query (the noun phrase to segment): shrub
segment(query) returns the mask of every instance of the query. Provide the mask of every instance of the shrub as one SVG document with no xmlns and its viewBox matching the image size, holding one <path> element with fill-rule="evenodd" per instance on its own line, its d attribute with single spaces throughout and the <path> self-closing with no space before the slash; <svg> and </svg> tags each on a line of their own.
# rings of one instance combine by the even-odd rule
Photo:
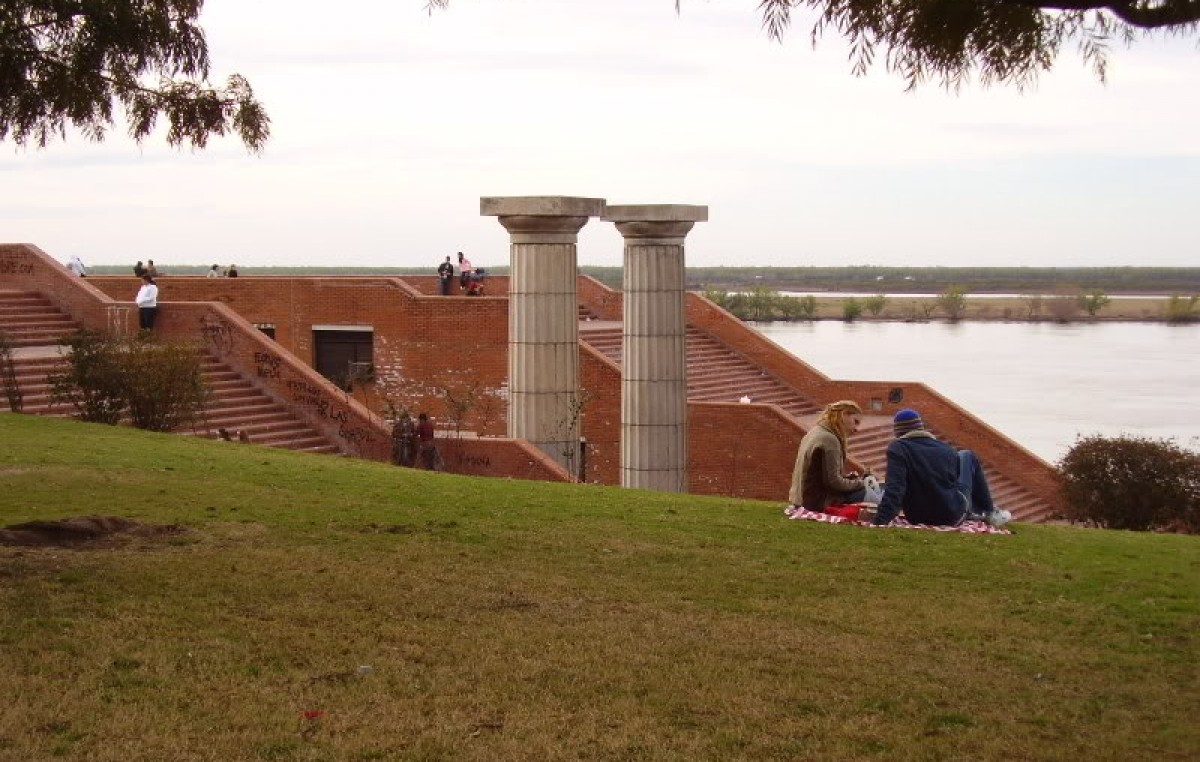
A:
<svg viewBox="0 0 1200 762">
<path fill-rule="evenodd" d="M 119 422 L 126 408 L 124 389 L 123 370 L 120 364 L 117 344 L 100 333 L 92 331 L 80 331 L 63 339 L 62 343 L 69 349 L 67 370 L 49 376 L 52 405 L 68 403 L 75 409 L 74 417 L 83 421 L 114 425 Z"/>
<path fill-rule="evenodd" d="M 1094 317 L 1098 312 L 1109 304 L 1111 300 L 1102 289 L 1092 289 L 1079 296 L 1078 301 L 1079 307 L 1085 311 L 1090 317 Z"/>
<path fill-rule="evenodd" d="M 746 305 L 748 318 L 742 318 L 756 321 L 773 319 L 774 310 L 779 297 L 778 292 L 765 286 L 755 286 L 749 290 L 746 296 Z"/>
<path fill-rule="evenodd" d="M 131 422 L 137 428 L 162 432 L 173 431 L 190 424 L 201 418 L 208 400 L 208 391 L 203 381 L 200 364 L 200 355 L 195 347 L 178 344 L 156 344 L 136 339 L 124 342 L 123 363 L 126 372 L 125 391 Z"/>
<path fill-rule="evenodd" d="M 949 320 L 954 321 L 961 320 L 966 311 L 966 292 L 961 286 L 951 286 L 935 298 L 936 306 L 944 312 Z"/>
<path fill-rule="evenodd" d="M 1077 295 L 1062 294 L 1052 297 L 1049 301 L 1049 311 L 1054 320 L 1060 323 L 1070 323 L 1078 316 L 1081 310 L 1080 300 Z"/>
<path fill-rule="evenodd" d="M 1027 311 L 1027 318 L 1030 320 L 1035 320 L 1039 318 L 1044 304 L 1044 297 L 1039 294 L 1030 294 L 1022 297 Z"/>
<path fill-rule="evenodd" d="M 1168 300 L 1165 310 L 1165 320 L 1170 323 L 1186 323 L 1200 321 L 1200 296 L 1194 295 L 1187 297 L 1174 293 Z"/>
<path fill-rule="evenodd" d="M 4 331 L 0 331 L 0 384 L 3 388 L 11 412 L 21 412 L 23 408 L 23 394 L 17 379 L 15 366 L 8 337 Z"/>
<path fill-rule="evenodd" d="M 1171 530 L 1200 533 L 1200 454 L 1183 448 L 1170 440 L 1128 436 L 1111 438 L 1096 435 L 1077 440 L 1060 462 L 1066 518 L 1072 522 L 1105 528 L 1133 530 Z"/>
<path fill-rule="evenodd" d="M 812 320 L 816 314 L 817 304 L 816 297 L 811 294 L 799 297 L 780 296 L 778 300 L 780 314 L 783 318 L 791 320 L 801 319 Z"/>
<path fill-rule="evenodd" d="M 864 305 L 867 311 L 874 317 L 879 317 L 887 301 L 887 297 L 883 294 L 876 294 L 864 299 Z"/>
<path fill-rule="evenodd" d="M 62 341 L 69 348 L 67 369 L 50 377 L 53 403 L 69 403 L 74 407 L 76 418 L 86 421 L 116 425 L 126 413 L 135 427 L 154 431 L 171 431 L 195 421 L 202 415 L 208 396 L 201 374 L 199 353 L 193 346 L 151 343 L 146 337 L 125 338 L 108 336 L 94 331 L 81 331 Z"/>
<path fill-rule="evenodd" d="M 847 297 L 842 304 L 842 309 L 843 317 L 846 322 L 852 322 L 862 316 L 863 308 L 863 304 L 856 297 Z"/>
</svg>

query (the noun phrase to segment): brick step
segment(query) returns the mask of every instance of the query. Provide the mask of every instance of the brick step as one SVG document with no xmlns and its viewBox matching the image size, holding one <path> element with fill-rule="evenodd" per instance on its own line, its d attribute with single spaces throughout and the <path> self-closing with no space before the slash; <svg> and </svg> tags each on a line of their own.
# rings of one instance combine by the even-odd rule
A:
<svg viewBox="0 0 1200 762">
<path fill-rule="evenodd" d="M 225 413 L 231 411 L 261 411 L 268 408 L 280 410 L 284 409 L 274 401 L 264 395 L 248 395 L 235 396 L 215 396 L 210 399 L 208 410 L 210 415 Z"/>
<path fill-rule="evenodd" d="M 17 329 L 57 328 L 63 326 L 73 327 L 74 323 L 69 317 L 59 312 L 51 310 L 36 313 L 25 310 L 4 316 L 3 329 L 7 332 Z"/>
<path fill-rule="evenodd" d="M 259 429 L 266 430 L 272 426 L 281 425 L 292 425 L 297 422 L 286 411 L 279 409 L 257 408 L 258 412 L 247 413 L 246 409 L 234 414 L 225 414 L 215 413 L 211 410 L 205 410 L 201 419 L 196 422 L 195 427 L 216 434 L 219 429 L 224 428 L 232 434 L 239 429 Z"/>
<path fill-rule="evenodd" d="M 697 379 L 693 377 L 688 377 L 688 387 L 689 393 L 700 393 L 716 391 L 738 397 L 749 395 L 754 399 L 756 394 L 760 395 L 777 392 L 793 397 L 797 396 L 771 379 L 764 379 L 760 377 L 749 377 L 737 374 L 714 376 Z"/>
<path fill-rule="evenodd" d="M 25 348 L 55 346 L 60 345 L 62 339 L 75 332 L 71 330 L 63 331 L 24 330 L 12 332 L 6 332 L 6 339 L 11 348 L 21 347 Z"/>
<path fill-rule="evenodd" d="M 32 310 L 55 309 L 53 302 L 33 292 L 21 292 L 5 294 L 0 294 L 0 309 L 6 310 L 18 310 L 25 311 Z"/>
<path fill-rule="evenodd" d="M 307 430 L 307 435 L 271 435 L 257 441 L 252 435 L 250 443 L 295 450 L 304 450 L 310 448 L 331 446 L 328 440 L 324 437 Z"/>
</svg>

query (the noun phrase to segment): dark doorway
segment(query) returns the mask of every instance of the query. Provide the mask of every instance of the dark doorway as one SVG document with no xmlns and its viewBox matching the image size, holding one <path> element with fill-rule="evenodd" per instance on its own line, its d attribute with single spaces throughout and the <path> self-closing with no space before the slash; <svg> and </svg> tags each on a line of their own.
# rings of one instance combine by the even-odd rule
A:
<svg viewBox="0 0 1200 762">
<path fill-rule="evenodd" d="M 343 330 L 313 329 L 315 370 L 342 388 L 346 388 L 350 376 L 355 370 L 371 366 L 373 359 L 373 332 L 369 330 Z"/>
</svg>

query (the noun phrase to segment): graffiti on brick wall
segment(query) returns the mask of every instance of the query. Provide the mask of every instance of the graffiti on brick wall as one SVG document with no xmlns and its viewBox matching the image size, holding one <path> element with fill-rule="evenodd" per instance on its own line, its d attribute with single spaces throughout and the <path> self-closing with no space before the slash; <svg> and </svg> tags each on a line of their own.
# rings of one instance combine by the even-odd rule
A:
<svg viewBox="0 0 1200 762">
<path fill-rule="evenodd" d="M 490 456 L 484 455 L 474 455 L 463 453 L 459 453 L 456 458 L 456 461 L 459 466 L 478 468 L 489 468 L 491 464 Z"/>
<path fill-rule="evenodd" d="M 233 331 L 229 322 L 223 318 L 211 318 L 206 314 L 199 318 L 201 336 L 206 346 L 218 355 L 225 355 L 233 349 Z"/>
<path fill-rule="evenodd" d="M 286 385 L 293 404 L 311 408 L 319 416 L 337 424 L 337 434 L 339 438 L 351 445 L 368 444 L 377 441 L 376 433 L 371 427 L 351 425 L 350 411 L 330 400 L 325 390 L 304 380 L 288 380 Z"/>
<path fill-rule="evenodd" d="M 25 251 L 17 251 L 10 251 L 0 252 L 0 275 L 32 275 L 35 271 L 34 259 Z"/>
<path fill-rule="evenodd" d="M 268 352 L 256 351 L 254 354 L 254 360 L 256 375 L 261 378 L 280 378 L 281 372 L 282 358 L 274 353 Z"/>
</svg>

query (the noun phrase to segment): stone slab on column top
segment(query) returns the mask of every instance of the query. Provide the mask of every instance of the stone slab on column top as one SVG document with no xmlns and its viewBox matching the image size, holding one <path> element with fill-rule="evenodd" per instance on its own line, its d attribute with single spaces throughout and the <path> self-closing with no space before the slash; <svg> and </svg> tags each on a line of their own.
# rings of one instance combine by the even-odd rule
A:
<svg viewBox="0 0 1200 762">
<path fill-rule="evenodd" d="M 708 207 L 703 205 L 665 204 L 649 205 L 606 205 L 602 219 L 613 222 L 704 222 L 708 220 Z"/>
<path fill-rule="evenodd" d="M 516 197 L 480 197 L 480 216 L 536 216 L 559 217 L 599 217 L 604 214 L 606 206 L 605 199 L 561 196 L 520 196 Z"/>
</svg>

